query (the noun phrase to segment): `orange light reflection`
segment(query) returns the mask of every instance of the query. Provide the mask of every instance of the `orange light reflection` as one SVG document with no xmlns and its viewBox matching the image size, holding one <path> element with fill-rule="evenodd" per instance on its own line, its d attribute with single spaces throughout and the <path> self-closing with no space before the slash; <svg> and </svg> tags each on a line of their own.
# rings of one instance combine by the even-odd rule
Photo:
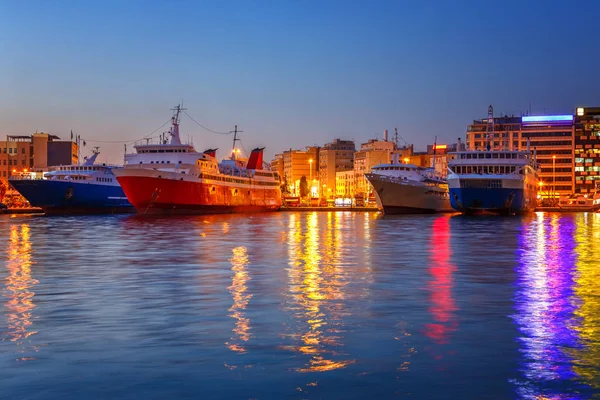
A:
<svg viewBox="0 0 600 400">
<path fill-rule="evenodd" d="M 239 353 L 246 353 L 246 348 L 242 345 L 249 340 L 251 336 L 250 331 L 250 322 L 243 312 L 247 307 L 252 295 L 247 293 L 247 283 L 250 279 L 247 269 L 248 261 L 247 249 L 243 245 L 232 249 L 233 256 L 230 260 L 233 272 L 232 283 L 229 287 L 233 300 L 233 305 L 229 308 L 230 316 L 236 321 L 233 331 L 234 335 L 229 342 L 226 343 L 230 350 Z"/>
<path fill-rule="evenodd" d="M 6 266 L 8 273 L 6 280 L 5 295 L 8 299 L 5 305 L 10 341 L 15 343 L 21 356 L 17 360 L 31 360 L 30 351 L 38 352 L 37 346 L 31 345 L 31 336 L 38 332 L 32 329 L 33 319 L 32 310 L 36 307 L 33 301 L 35 293 L 32 288 L 39 282 L 31 276 L 32 261 L 31 257 L 32 249 L 29 226 L 24 224 L 19 227 L 15 225 L 10 227 L 10 237 L 7 251 L 8 259 Z"/>
<path fill-rule="evenodd" d="M 304 231 L 300 215 L 290 214 L 288 244 L 289 265 L 288 274 L 290 282 L 290 295 L 295 304 L 292 308 L 296 318 L 307 330 L 300 334 L 293 334 L 292 338 L 301 341 L 298 345 L 287 348 L 309 356 L 309 360 L 305 367 L 298 368 L 298 372 L 322 372 L 343 368 L 355 361 L 351 360 L 339 360 L 341 344 L 339 334 L 343 325 L 339 300 L 344 298 L 343 288 L 344 284 L 341 280 L 341 272 L 338 267 L 339 251 L 336 239 L 336 228 L 331 213 L 327 218 L 327 229 L 323 229 L 325 235 L 321 239 L 318 214 L 314 212 L 306 217 L 306 225 Z"/>
</svg>

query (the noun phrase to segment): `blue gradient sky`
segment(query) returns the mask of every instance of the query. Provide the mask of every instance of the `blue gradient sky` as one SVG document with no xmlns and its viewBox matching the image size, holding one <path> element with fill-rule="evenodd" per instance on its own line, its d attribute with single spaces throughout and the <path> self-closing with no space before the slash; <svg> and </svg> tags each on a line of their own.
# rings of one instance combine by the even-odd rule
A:
<svg viewBox="0 0 600 400">
<path fill-rule="evenodd" d="M 151 132 L 171 116 L 169 109 L 183 99 L 190 115 L 213 130 L 230 131 L 236 123 L 243 131 L 243 147 L 266 146 L 267 159 L 284 149 L 324 144 L 335 137 L 365 141 L 397 127 L 401 136 L 422 149 L 438 135 L 438 142 L 455 142 L 472 119 L 485 116 L 488 104 L 493 104 L 497 114 L 526 112 L 530 104 L 533 113 L 569 113 L 579 105 L 600 105 L 599 61 L 597 16 L 600 10 L 599 1 L 356 1 L 51 1 L 0 1 L 0 134 L 29 134 L 37 130 L 51 132 L 68 139 L 71 128 L 92 144 L 92 140 L 133 140 Z M 229 137 L 207 133 L 185 117 L 182 121 L 183 136 L 191 135 L 197 148 L 219 147 L 221 157 L 231 148 Z M 122 161 L 123 144 L 101 144 L 102 161 Z"/>
</svg>

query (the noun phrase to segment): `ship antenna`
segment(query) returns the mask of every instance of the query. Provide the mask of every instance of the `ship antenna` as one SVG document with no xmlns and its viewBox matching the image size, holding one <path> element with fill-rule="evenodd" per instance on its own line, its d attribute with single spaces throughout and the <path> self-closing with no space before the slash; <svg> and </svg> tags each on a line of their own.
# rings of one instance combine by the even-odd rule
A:
<svg viewBox="0 0 600 400">
<path fill-rule="evenodd" d="M 491 104 L 488 108 L 488 118 L 486 126 L 486 148 L 489 152 L 491 150 L 491 146 L 490 135 L 493 135 L 494 129 L 494 125 L 493 108 Z M 490 128 L 491 126 L 491 130 L 490 132 Z"/>
<path fill-rule="evenodd" d="M 433 157 L 433 170 L 435 171 L 436 166 L 436 162 L 437 144 L 437 134 L 434 139 Z"/>
<path fill-rule="evenodd" d="M 243 131 L 237 129 L 237 125 L 234 126 L 234 131 L 231 131 L 229 132 L 234 134 L 233 143 L 231 160 L 235 160 L 236 146 L 236 141 L 240 141 L 240 140 L 237 136 L 238 133 L 242 133 Z"/>
</svg>

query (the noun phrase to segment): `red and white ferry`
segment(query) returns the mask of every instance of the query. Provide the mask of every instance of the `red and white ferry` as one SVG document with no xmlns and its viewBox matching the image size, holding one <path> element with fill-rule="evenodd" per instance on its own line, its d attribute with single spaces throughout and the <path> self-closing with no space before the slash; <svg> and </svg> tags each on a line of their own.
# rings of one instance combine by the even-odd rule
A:
<svg viewBox="0 0 600 400">
<path fill-rule="evenodd" d="M 201 153 L 196 151 L 192 144 L 183 144 L 180 139 L 179 130 L 179 119 L 182 108 L 178 106 L 173 109 L 172 126 L 169 132 L 171 138 L 168 144 L 165 139 L 158 144 L 139 144 L 135 146 L 136 154 L 125 154 L 125 166 L 114 173 L 129 201 L 139 213 L 170 214 L 174 213 L 193 214 L 254 212 L 273 211 L 279 209 L 281 205 L 280 179 L 277 173 L 262 168 L 263 160 L 263 148 L 253 149 L 246 163 L 236 158 L 237 128 L 234 137 L 234 147 L 231 157 L 218 163 L 216 159 L 216 149 L 210 149 Z"/>
</svg>

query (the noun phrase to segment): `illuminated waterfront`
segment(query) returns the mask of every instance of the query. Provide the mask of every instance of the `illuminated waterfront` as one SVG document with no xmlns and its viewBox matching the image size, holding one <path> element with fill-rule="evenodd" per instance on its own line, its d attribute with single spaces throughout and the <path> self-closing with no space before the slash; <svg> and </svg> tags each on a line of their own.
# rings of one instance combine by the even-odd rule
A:
<svg viewBox="0 0 600 400">
<path fill-rule="evenodd" d="M 2 398 L 274 398 L 436 398 L 544 399 L 591 398 L 600 394 L 600 269 L 600 214 L 534 214 L 522 217 L 405 216 L 385 217 L 376 213 L 328 212 L 254 214 L 173 218 L 148 218 L 135 215 L 60 217 L 0 216 L 0 238 L 5 244 L 2 254 L 2 304 L 0 356 Z"/>
</svg>

